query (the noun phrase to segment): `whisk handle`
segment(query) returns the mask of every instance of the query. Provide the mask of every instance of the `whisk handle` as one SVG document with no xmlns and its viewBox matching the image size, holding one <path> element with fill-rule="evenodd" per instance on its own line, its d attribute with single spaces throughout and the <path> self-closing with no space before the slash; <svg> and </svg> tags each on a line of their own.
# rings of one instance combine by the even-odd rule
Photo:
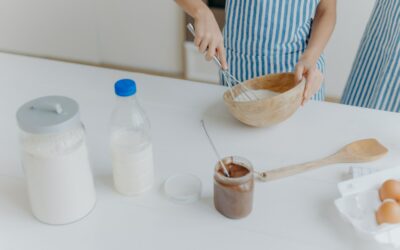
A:
<svg viewBox="0 0 400 250">
<path fill-rule="evenodd" d="M 187 28 L 191 33 L 195 38 L 195 31 L 194 26 L 190 23 L 187 24 Z M 222 65 L 219 59 L 215 56 L 213 56 L 213 60 L 217 65 L 218 67 L 222 69 Z"/>
</svg>

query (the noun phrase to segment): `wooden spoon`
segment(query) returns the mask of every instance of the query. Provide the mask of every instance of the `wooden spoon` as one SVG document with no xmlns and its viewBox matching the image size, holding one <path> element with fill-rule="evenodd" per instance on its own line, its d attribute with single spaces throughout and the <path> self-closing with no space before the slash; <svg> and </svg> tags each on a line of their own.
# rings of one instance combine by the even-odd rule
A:
<svg viewBox="0 0 400 250">
<path fill-rule="evenodd" d="M 277 169 L 264 171 L 265 172 L 259 172 L 259 178 L 263 181 L 268 181 L 277 179 L 302 173 L 311 170 L 316 169 L 328 165 L 342 163 L 357 163 L 368 162 L 380 159 L 387 154 L 388 150 L 386 147 L 381 144 L 375 139 L 363 139 L 351 143 L 347 145 L 340 150 L 336 153 L 332 155 L 322 159 L 302 164 L 283 167 Z"/>
</svg>

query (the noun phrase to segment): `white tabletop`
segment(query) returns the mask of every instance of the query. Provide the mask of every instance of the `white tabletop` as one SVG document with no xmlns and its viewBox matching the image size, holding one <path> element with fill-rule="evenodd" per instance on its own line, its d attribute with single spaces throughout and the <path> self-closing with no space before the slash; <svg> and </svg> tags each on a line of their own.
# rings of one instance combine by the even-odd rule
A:
<svg viewBox="0 0 400 250">
<path fill-rule="evenodd" d="M 0 109 L 2 117 L 0 127 L 0 249 L 97 249 L 278 249 L 379 249 L 375 243 L 361 238 L 339 215 L 332 202 L 339 196 L 336 184 L 343 179 L 350 165 L 341 164 L 273 182 L 256 184 L 254 209 L 249 217 L 239 220 L 230 220 L 222 216 L 214 209 L 212 199 L 213 170 L 216 160 L 200 125 L 200 120 L 204 118 L 211 134 L 222 155 L 239 155 L 249 158 L 257 170 L 268 169 L 319 158 L 334 152 L 345 144 L 357 139 L 375 137 L 390 149 L 389 155 L 382 160 L 362 165 L 382 169 L 400 165 L 400 114 L 376 111 L 322 102 L 310 102 L 287 121 L 273 128 L 256 129 L 242 125 L 230 116 L 222 101 L 223 87 L 133 73 L 5 54 L 0 54 Z M 40 223 L 31 214 L 18 154 L 17 129 L 15 113 L 19 106 L 30 99 L 49 94 L 65 95 L 74 98 L 80 103 L 82 119 L 87 128 L 88 142 L 97 192 L 97 203 L 93 211 L 85 218 L 75 223 L 61 226 L 52 226 Z M 114 101 L 113 84 L 118 78 L 134 78 L 138 85 L 138 95 L 151 120 L 154 143 L 156 170 L 156 183 L 152 191 L 138 197 L 124 197 L 113 191 L 108 145 L 108 122 Z M 189 172 L 201 177 L 203 185 L 202 200 L 189 205 L 178 205 L 167 199 L 160 190 L 163 182 L 168 176 L 180 172 Z"/>
</svg>

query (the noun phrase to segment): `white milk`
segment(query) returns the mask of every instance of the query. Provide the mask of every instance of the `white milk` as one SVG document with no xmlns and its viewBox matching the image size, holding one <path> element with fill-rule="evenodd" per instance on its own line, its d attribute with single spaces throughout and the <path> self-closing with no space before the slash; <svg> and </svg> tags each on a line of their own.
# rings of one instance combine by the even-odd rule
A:
<svg viewBox="0 0 400 250">
<path fill-rule="evenodd" d="M 154 181 L 154 170 L 152 144 L 151 144 L 149 139 L 142 133 L 138 132 L 118 131 L 114 131 L 111 136 L 111 143 L 112 163 L 114 184 L 117 191 L 125 195 L 136 195 L 144 192 L 151 188 Z"/>
<path fill-rule="evenodd" d="M 266 99 L 271 98 L 279 94 L 279 93 L 274 92 L 269 90 L 261 89 L 257 90 L 251 90 L 252 93 L 249 93 L 243 92 L 239 95 L 235 97 L 234 101 L 238 102 L 242 102 L 249 101 L 249 99 L 247 96 L 253 97 L 254 95 L 259 99 Z"/>
</svg>

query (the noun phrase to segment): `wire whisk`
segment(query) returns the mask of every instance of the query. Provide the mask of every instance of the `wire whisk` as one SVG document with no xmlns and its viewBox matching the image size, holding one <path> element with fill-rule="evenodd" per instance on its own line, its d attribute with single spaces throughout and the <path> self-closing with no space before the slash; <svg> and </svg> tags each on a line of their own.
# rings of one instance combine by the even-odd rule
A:
<svg viewBox="0 0 400 250">
<path fill-rule="evenodd" d="M 259 100 L 259 99 L 254 91 L 243 84 L 238 80 L 231 74 L 229 72 L 227 69 L 223 69 L 222 65 L 219 59 L 215 56 L 213 56 L 213 60 L 217 65 L 219 68 L 220 73 L 223 78 L 223 81 L 226 82 L 229 88 L 233 100 L 238 101 L 244 102 L 249 101 L 254 101 Z M 188 30 L 190 31 L 193 36 L 195 36 L 195 31 L 193 26 L 190 22 L 187 25 Z M 238 94 L 236 96 L 234 93 L 232 88 L 237 85 L 240 86 L 240 90 Z"/>
</svg>

